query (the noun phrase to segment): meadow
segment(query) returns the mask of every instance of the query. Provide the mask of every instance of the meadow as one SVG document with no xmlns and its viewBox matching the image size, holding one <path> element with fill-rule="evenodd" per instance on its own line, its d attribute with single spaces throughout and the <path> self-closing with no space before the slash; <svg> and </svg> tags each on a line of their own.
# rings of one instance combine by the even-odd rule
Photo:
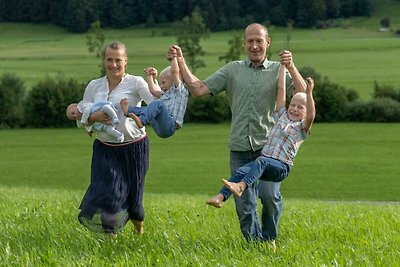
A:
<svg viewBox="0 0 400 267">
<path fill-rule="evenodd" d="M 329 124 L 319 123 L 314 125 L 311 136 L 300 149 L 289 179 L 285 181 L 282 191 L 286 198 L 313 199 L 331 201 L 400 201 L 399 189 L 400 185 L 398 160 L 400 143 L 400 124 L 358 123 Z M 85 189 L 89 181 L 92 137 L 91 139 L 80 129 L 20 129 L 22 130 L 0 130 L 2 145 L 0 159 L 0 168 L 2 172 L 0 184 L 4 186 L 30 187 L 79 190 Z M 158 194 L 199 194 L 210 195 L 216 193 L 221 184 L 221 180 L 229 175 L 227 138 L 229 131 L 229 124 L 199 124 L 189 123 L 184 125 L 184 129 L 168 139 L 163 139 L 156 137 L 151 128 L 147 128 L 150 140 L 150 166 L 146 182 L 146 192 Z"/>
<path fill-rule="evenodd" d="M 400 167 L 398 163 L 400 142 L 400 124 L 358 123 L 318 123 L 313 126 L 312 134 L 301 147 L 290 176 L 283 182 L 281 190 L 284 198 L 284 211 L 281 219 L 276 252 L 265 244 L 246 242 L 241 235 L 233 201 L 229 199 L 220 210 L 205 205 L 205 200 L 216 193 L 229 173 L 227 140 L 230 124 L 196 124 L 188 123 L 171 138 L 159 139 L 150 128 L 146 128 L 150 139 L 150 168 L 146 177 L 144 203 L 146 211 L 145 234 L 137 238 L 130 223 L 113 241 L 102 234 L 89 232 L 77 221 L 79 203 L 89 183 L 92 139 L 79 129 L 26 129 L 0 130 L 1 149 L 0 154 L 0 266 L 385 266 L 399 266 L 400 250 Z M 380 18 L 391 17 L 393 29 L 400 29 L 400 1 L 376 0 L 377 8 L 373 17 L 343 20 L 342 27 L 327 29 L 295 29 L 289 32 L 284 28 L 270 27 L 272 60 L 277 59 L 280 50 L 287 48 L 293 52 L 297 67 L 310 66 L 334 82 L 357 91 L 363 99 L 370 99 L 374 81 L 398 88 L 400 63 L 397 56 L 400 46 L 400 38 L 393 32 L 378 32 Z M 86 49 L 86 34 L 73 34 L 51 25 L 8 23 L 0 22 L 0 73 L 11 72 L 22 78 L 28 90 L 45 76 L 63 76 L 85 82 L 99 75 L 98 59 Z M 129 55 L 129 73 L 141 75 L 145 66 L 154 66 L 160 69 L 166 66 L 165 54 L 168 46 L 177 42 L 166 27 L 151 29 L 137 27 L 121 30 L 105 29 L 106 41 L 118 40 L 127 44 Z M 217 58 L 226 52 L 233 32 L 213 33 L 201 43 L 207 54 L 202 58 L 208 67 L 199 69 L 196 74 L 203 79 L 224 64 Z M 289 45 L 285 40 L 290 35 Z"/>
<path fill-rule="evenodd" d="M 147 129 L 151 143 L 150 169 L 146 178 L 144 203 L 146 211 L 145 234 L 141 237 L 134 236 L 133 226 L 129 224 L 116 240 L 107 239 L 104 235 L 87 231 L 77 220 L 78 206 L 89 182 L 90 157 L 92 140 L 79 129 L 28 129 L 0 131 L 2 146 L 0 157 L 0 214 L 0 224 L 3 228 L 0 234 L 0 265 L 9 266 L 398 266 L 400 239 L 398 232 L 400 225 L 400 186 L 398 158 L 400 124 L 316 124 L 310 137 L 300 149 L 291 175 L 283 182 L 282 191 L 285 206 L 280 225 L 280 233 L 275 252 L 264 244 L 245 242 L 240 232 L 233 201 L 229 200 L 221 209 L 216 209 L 205 204 L 205 200 L 216 193 L 221 185 L 220 179 L 228 176 L 228 151 L 227 144 L 228 124 L 189 124 L 168 139 L 159 139 L 150 128 Z"/>
<path fill-rule="evenodd" d="M 113 240 L 102 235 L 86 231 L 77 221 L 77 206 L 83 192 L 64 189 L 28 188 L 5 188 L 1 185 L 0 204 L 2 230 L 0 234 L 0 266 L 200 266 L 353 266 L 398 266 L 400 239 L 398 232 L 400 225 L 400 205 L 387 203 L 327 202 L 315 200 L 302 200 L 286 199 L 280 226 L 280 235 L 275 252 L 263 243 L 247 243 L 239 232 L 233 202 L 228 202 L 222 209 L 211 208 L 199 200 L 206 196 L 157 194 L 147 193 L 145 198 L 146 218 L 146 226 L 144 235 L 140 237 L 135 236 L 132 224 L 128 224 L 123 233 Z"/>
<path fill-rule="evenodd" d="M 337 23 L 342 26 L 328 29 L 294 29 L 289 32 L 286 28 L 270 26 L 269 32 L 272 39 L 272 43 L 269 49 L 272 60 L 277 60 L 279 52 L 283 49 L 290 49 L 294 55 L 294 61 L 298 68 L 310 66 L 323 76 L 327 77 L 332 81 L 348 88 L 356 90 L 363 99 L 369 99 L 373 91 L 374 81 L 397 88 L 400 83 L 398 72 L 400 68 L 400 63 L 396 55 L 400 48 L 400 38 L 393 32 L 379 32 L 381 18 L 390 17 L 393 30 L 400 28 L 400 20 L 398 16 L 400 5 L 399 1 L 376 1 L 375 15 L 367 18 L 351 18 Z M 0 45 L 0 74 L 4 72 L 14 72 L 24 80 L 28 89 L 46 76 L 56 77 L 60 75 L 77 79 L 85 83 L 99 75 L 99 59 L 95 57 L 94 53 L 89 53 L 86 44 L 86 34 L 76 34 L 70 33 L 59 27 L 48 25 L 9 23 L 2 22 L 0 26 L 0 34 L 2 38 Z M 103 29 L 107 42 L 118 40 L 127 44 L 129 57 L 128 71 L 132 74 L 143 75 L 143 69 L 149 65 L 161 69 L 168 65 L 165 58 L 168 47 L 176 43 L 176 39 L 171 30 L 171 26 L 166 26 L 153 29 L 141 27 L 134 27 L 120 30 L 112 29 Z M 232 38 L 233 31 L 225 32 L 211 33 L 209 38 L 201 41 L 205 56 L 199 58 L 205 62 L 206 67 L 198 69 L 196 73 L 200 78 L 205 78 L 225 63 L 217 59 L 228 51 L 228 40 Z M 246 58 L 244 52 L 241 58 Z M 290 42 L 286 43 L 289 36 Z"/>
</svg>

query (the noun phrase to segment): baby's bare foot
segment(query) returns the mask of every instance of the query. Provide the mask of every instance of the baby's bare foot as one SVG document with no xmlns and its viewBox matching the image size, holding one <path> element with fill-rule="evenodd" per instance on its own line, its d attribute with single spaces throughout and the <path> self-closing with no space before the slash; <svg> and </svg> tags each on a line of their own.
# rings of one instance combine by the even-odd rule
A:
<svg viewBox="0 0 400 267">
<path fill-rule="evenodd" d="M 228 180 L 224 179 L 223 178 L 223 182 L 228 189 L 237 197 L 240 197 L 242 194 L 244 190 L 242 189 L 238 183 L 229 182 Z"/>
</svg>

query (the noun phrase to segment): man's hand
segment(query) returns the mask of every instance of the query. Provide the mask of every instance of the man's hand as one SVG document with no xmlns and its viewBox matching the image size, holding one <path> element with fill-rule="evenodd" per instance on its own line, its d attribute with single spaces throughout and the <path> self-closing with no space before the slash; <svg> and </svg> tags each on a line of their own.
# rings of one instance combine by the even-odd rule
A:
<svg viewBox="0 0 400 267">
<path fill-rule="evenodd" d="M 284 50 L 279 53 L 280 58 L 280 63 L 286 66 L 287 70 L 288 69 L 294 66 L 292 54 L 291 52 L 287 50 Z"/>
<path fill-rule="evenodd" d="M 176 45 L 173 45 L 169 47 L 167 54 L 167 59 L 170 60 L 174 57 L 183 57 L 182 51 L 180 47 Z"/>
</svg>

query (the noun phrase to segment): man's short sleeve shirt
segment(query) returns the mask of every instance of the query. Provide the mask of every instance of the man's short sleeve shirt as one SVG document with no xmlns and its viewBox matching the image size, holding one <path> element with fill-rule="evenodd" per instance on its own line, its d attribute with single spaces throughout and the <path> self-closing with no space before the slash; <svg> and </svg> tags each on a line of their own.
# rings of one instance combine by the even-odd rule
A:
<svg viewBox="0 0 400 267">
<path fill-rule="evenodd" d="M 242 151 L 257 150 L 261 149 L 267 140 L 267 136 L 274 123 L 272 115 L 275 109 L 276 104 L 278 75 L 280 66 L 279 62 L 265 60 L 263 64 L 257 67 L 253 66 L 250 60 L 244 61 L 234 61 L 227 64 L 210 76 L 204 81 L 213 96 L 224 91 L 228 98 L 232 114 L 232 118 L 229 142 L 229 146 L 232 151 Z M 291 95 L 293 84 L 289 73 L 287 73 L 287 94 Z"/>
</svg>

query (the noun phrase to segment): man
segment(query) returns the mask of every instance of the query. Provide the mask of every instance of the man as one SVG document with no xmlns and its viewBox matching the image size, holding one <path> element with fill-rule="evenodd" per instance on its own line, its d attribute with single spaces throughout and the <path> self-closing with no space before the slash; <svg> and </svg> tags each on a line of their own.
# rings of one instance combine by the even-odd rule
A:
<svg viewBox="0 0 400 267">
<path fill-rule="evenodd" d="M 299 88 L 295 88 L 295 92 L 305 91 L 306 84 L 293 63 L 292 54 L 288 51 L 281 51 L 280 56 L 280 62 L 269 61 L 266 57 L 266 53 L 271 41 L 266 28 L 260 24 L 254 23 L 247 26 L 244 33 L 244 44 L 248 58 L 244 61 L 234 61 L 227 64 L 203 81 L 194 76 L 186 64 L 181 50 L 178 46 L 174 45 L 169 48 L 167 58 L 177 57 L 183 79 L 187 87 L 193 96 L 215 95 L 224 91 L 228 97 L 232 114 L 232 119 L 229 143 L 230 151 L 230 165 L 231 175 L 240 167 L 261 155 L 261 150 L 274 123 L 272 116 L 276 104 L 277 86 L 277 80 L 280 64 L 284 64 L 288 70 L 286 84 L 288 95 L 292 93 L 293 86 L 292 79 L 298 79 Z M 247 240 L 270 241 L 274 248 L 278 232 L 278 224 L 282 209 L 282 198 L 280 192 L 280 182 L 260 181 L 245 189 L 240 198 L 235 197 L 236 209 L 242 233 Z M 257 196 L 260 197 L 263 206 L 261 216 L 262 226 L 261 228 L 257 213 Z"/>
</svg>

